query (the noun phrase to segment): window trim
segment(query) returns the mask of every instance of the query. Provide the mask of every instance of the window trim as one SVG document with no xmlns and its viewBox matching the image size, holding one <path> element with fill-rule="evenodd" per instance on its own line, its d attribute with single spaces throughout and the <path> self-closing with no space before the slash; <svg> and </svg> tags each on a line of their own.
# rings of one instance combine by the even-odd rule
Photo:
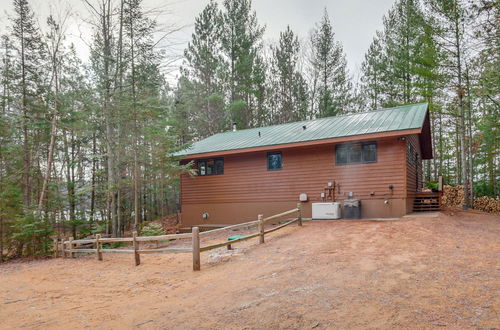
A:
<svg viewBox="0 0 500 330">
<path fill-rule="evenodd" d="M 223 175 L 224 173 L 224 158 L 222 157 L 217 157 L 213 158 L 207 158 L 199 159 L 196 161 L 197 169 L 198 173 L 197 176 L 206 176 Z M 215 170 L 215 165 L 217 161 L 222 160 L 223 165 L 222 168 L 222 173 L 217 173 L 207 174 L 207 164 L 209 160 L 213 160 L 214 162 L 214 172 Z M 205 163 L 205 174 L 201 174 L 200 167 L 200 163 L 203 162 Z"/>
<path fill-rule="evenodd" d="M 267 168 L 268 171 L 278 171 L 283 169 L 283 159 L 282 152 L 280 151 L 275 151 L 271 152 L 267 152 L 266 156 Z M 271 155 L 280 155 L 280 167 L 278 168 L 270 168 L 270 164 L 269 157 Z"/>
<path fill-rule="evenodd" d="M 335 165 L 338 166 L 355 165 L 364 164 L 377 163 L 378 161 L 378 145 L 377 141 L 370 141 L 366 142 L 356 142 L 337 144 L 335 146 L 334 157 L 335 161 Z M 361 146 L 361 161 L 357 162 L 348 162 L 350 161 L 348 160 L 344 163 L 339 163 L 338 160 L 337 154 L 339 147 L 343 148 L 347 148 L 356 144 L 360 144 Z M 365 146 L 366 145 L 375 145 L 375 159 L 373 160 L 367 161 L 363 160 L 363 146 Z M 348 158 L 349 159 L 349 155 Z"/>
</svg>

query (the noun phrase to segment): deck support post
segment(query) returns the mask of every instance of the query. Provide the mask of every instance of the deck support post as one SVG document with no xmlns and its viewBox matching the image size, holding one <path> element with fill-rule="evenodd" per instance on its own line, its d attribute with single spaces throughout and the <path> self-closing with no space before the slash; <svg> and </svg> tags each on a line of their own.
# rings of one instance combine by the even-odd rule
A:
<svg viewBox="0 0 500 330">
<path fill-rule="evenodd" d="M 199 228 L 197 227 L 193 227 L 192 230 L 192 241 L 193 271 L 200 271 L 201 267 L 200 256 L 200 245 L 199 232 Z"/>
<path fill-rule="evenodd" d="M 301 209 L 301 204 L 299 201 L 297 204 L 297 211 L 298 225 L 301 226 L 302 226 L 302 222 Z"/>
<path fill-rule="evenodd" d="M 133 245 L 135 261 L 135 265 L 138 266 L 140 265 L 140 254 L 138 253 L 139 247 L 139 243 L 137 240 L 137 231 L 134 231 L 133 234 Z"/>
<path fill-rule="evenodd" d="M 260 214 L 258 216 L 258 224 L 260 243 L 261 244 L 265 243 L 264 234 L 265 236 L 264 229 L 264 225 L 263 216 L 264 215 Z"/>
</svg>

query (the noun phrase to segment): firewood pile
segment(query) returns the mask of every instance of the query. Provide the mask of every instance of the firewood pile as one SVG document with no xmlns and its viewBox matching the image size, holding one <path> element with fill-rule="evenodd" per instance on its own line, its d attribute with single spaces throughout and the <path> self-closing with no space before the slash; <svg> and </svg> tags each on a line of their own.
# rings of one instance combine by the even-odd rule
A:
<svg viewBox="0 0 500 330">
<path fill-rule="evenodd" d="M 463 205 L 464 199 L 464 194 L 463 187 L 461 186 L 455 186 L 445 185 L 443 188 L 442 204 L 446 206 L 455 206 L 460 207 Z"/>
<path fill-rule="evenodd" d="M 448 206 L 452 206 L 461 207 L 464 202 L 464 191 L 462 186 L 452 186 L 446 185 L 443 189 L 443 195 L 441 201 L 443 205 Z M 485 196 L 481 197 L 474 198 L 473 208 L 482 211 L 492 213 L 500 213 L 500 200 Z"/>
<path fill-rule="evenodd" d="M 479 197 L 474 199 L 474 201 L 473 208 L 479 210 L 486 212 L 493 213 L 500 213 L 500 200 L 487 197 L 488 196 L 482 196 L 484 197 Z"/>
</svg>

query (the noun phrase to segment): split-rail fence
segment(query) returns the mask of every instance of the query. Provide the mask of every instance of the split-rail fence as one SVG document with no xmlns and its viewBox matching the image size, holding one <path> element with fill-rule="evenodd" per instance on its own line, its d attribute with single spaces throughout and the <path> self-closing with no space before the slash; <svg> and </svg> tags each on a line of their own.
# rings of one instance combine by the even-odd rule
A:
<svg viewBox="0 0 500 330">
<path fill-rule="evenodd" d="M 58 257 L 61 250 L 62 256 L 74 258 L 77 253 L 95 253 L 96 260 L 103 260 L 103 253 L 133 253 L 136 266 L 140 265 L 140 254 L 163 253 L 192 253 L 193 259 L 193 270 L 197 271 L 201 269 L 201 257 L 199 253 L 226 246 L 230 246 L 236 243 L 253 238 L 259 237 L 259 244 L 265 243 L 265 235 L 296 222 L 302 227 L 301 205 L 299 202 L 296 208 L 265 218 L 260 214 L 255 221 L 247 222 L 207 231 L 200 232 L 198 227 L 193 227 L 191 233 L 185 233 L 154 236 L 137 236 L 137 232 L 133 232 L 132 237 L 112 238 L 104 238 L 98 233 L 94 239 L 84 239 L 74 240 L 72 237 L 67 240 L 54 240 L 54 256 Z M 205 246 L 200 246 L 200 237 L 223 231 L 250 227 L 257 226 L 258 231 L 232 240 Z M 140 242 L 157 242 L 178 239 L 191 239 L 192 243 L 190 248 L 171 247 L 151 249 L 140 249 Z M 287 216 L 292 214 L 296 214 L 296 218 L 291 218 L 275 227 L 265 230 L 265 223 Z M 108 243 L 121 243 L 126 242 L 132 243 L 132 249 L 121 249 L 103 248 L 103 244 Z M 93 248 L 85 247 L 92 244 Z"/>
</svg>

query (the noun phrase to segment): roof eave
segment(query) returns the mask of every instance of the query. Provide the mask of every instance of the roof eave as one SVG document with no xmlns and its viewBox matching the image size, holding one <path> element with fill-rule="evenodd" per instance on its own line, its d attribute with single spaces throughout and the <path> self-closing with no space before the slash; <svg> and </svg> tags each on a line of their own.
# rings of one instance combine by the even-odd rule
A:
<svg viewBox="0 0 500 330">
<path fill-rule="evenodd" d="M 419 135 L 419 139 L 422 157 L 423 160 L 433 159 L 432 137 L 430 121 L 429 112 L 428 107 L 427 110 L 422 127 L 421 134 Z"/>
<path fill-rule="evenodd" d="M 374 133 L 339 137 L 309 141 L 280 144 L 246 148 L 226 150 L 202 153 L 184 155 L 180 156 L 179 160 L 185 160 L 197 158 L 218 157 L 227 155 L 263 151 L 268 151 L 278 149 L 284 149 L 308 146 L 314 146 L 332 143 L 367 140 L 370 139 L 377 139 L 381 138 L 402 136 L 412 134 L 420 134 L 423 130 L 420 128 L 400 130 Z"/>
</svg>

